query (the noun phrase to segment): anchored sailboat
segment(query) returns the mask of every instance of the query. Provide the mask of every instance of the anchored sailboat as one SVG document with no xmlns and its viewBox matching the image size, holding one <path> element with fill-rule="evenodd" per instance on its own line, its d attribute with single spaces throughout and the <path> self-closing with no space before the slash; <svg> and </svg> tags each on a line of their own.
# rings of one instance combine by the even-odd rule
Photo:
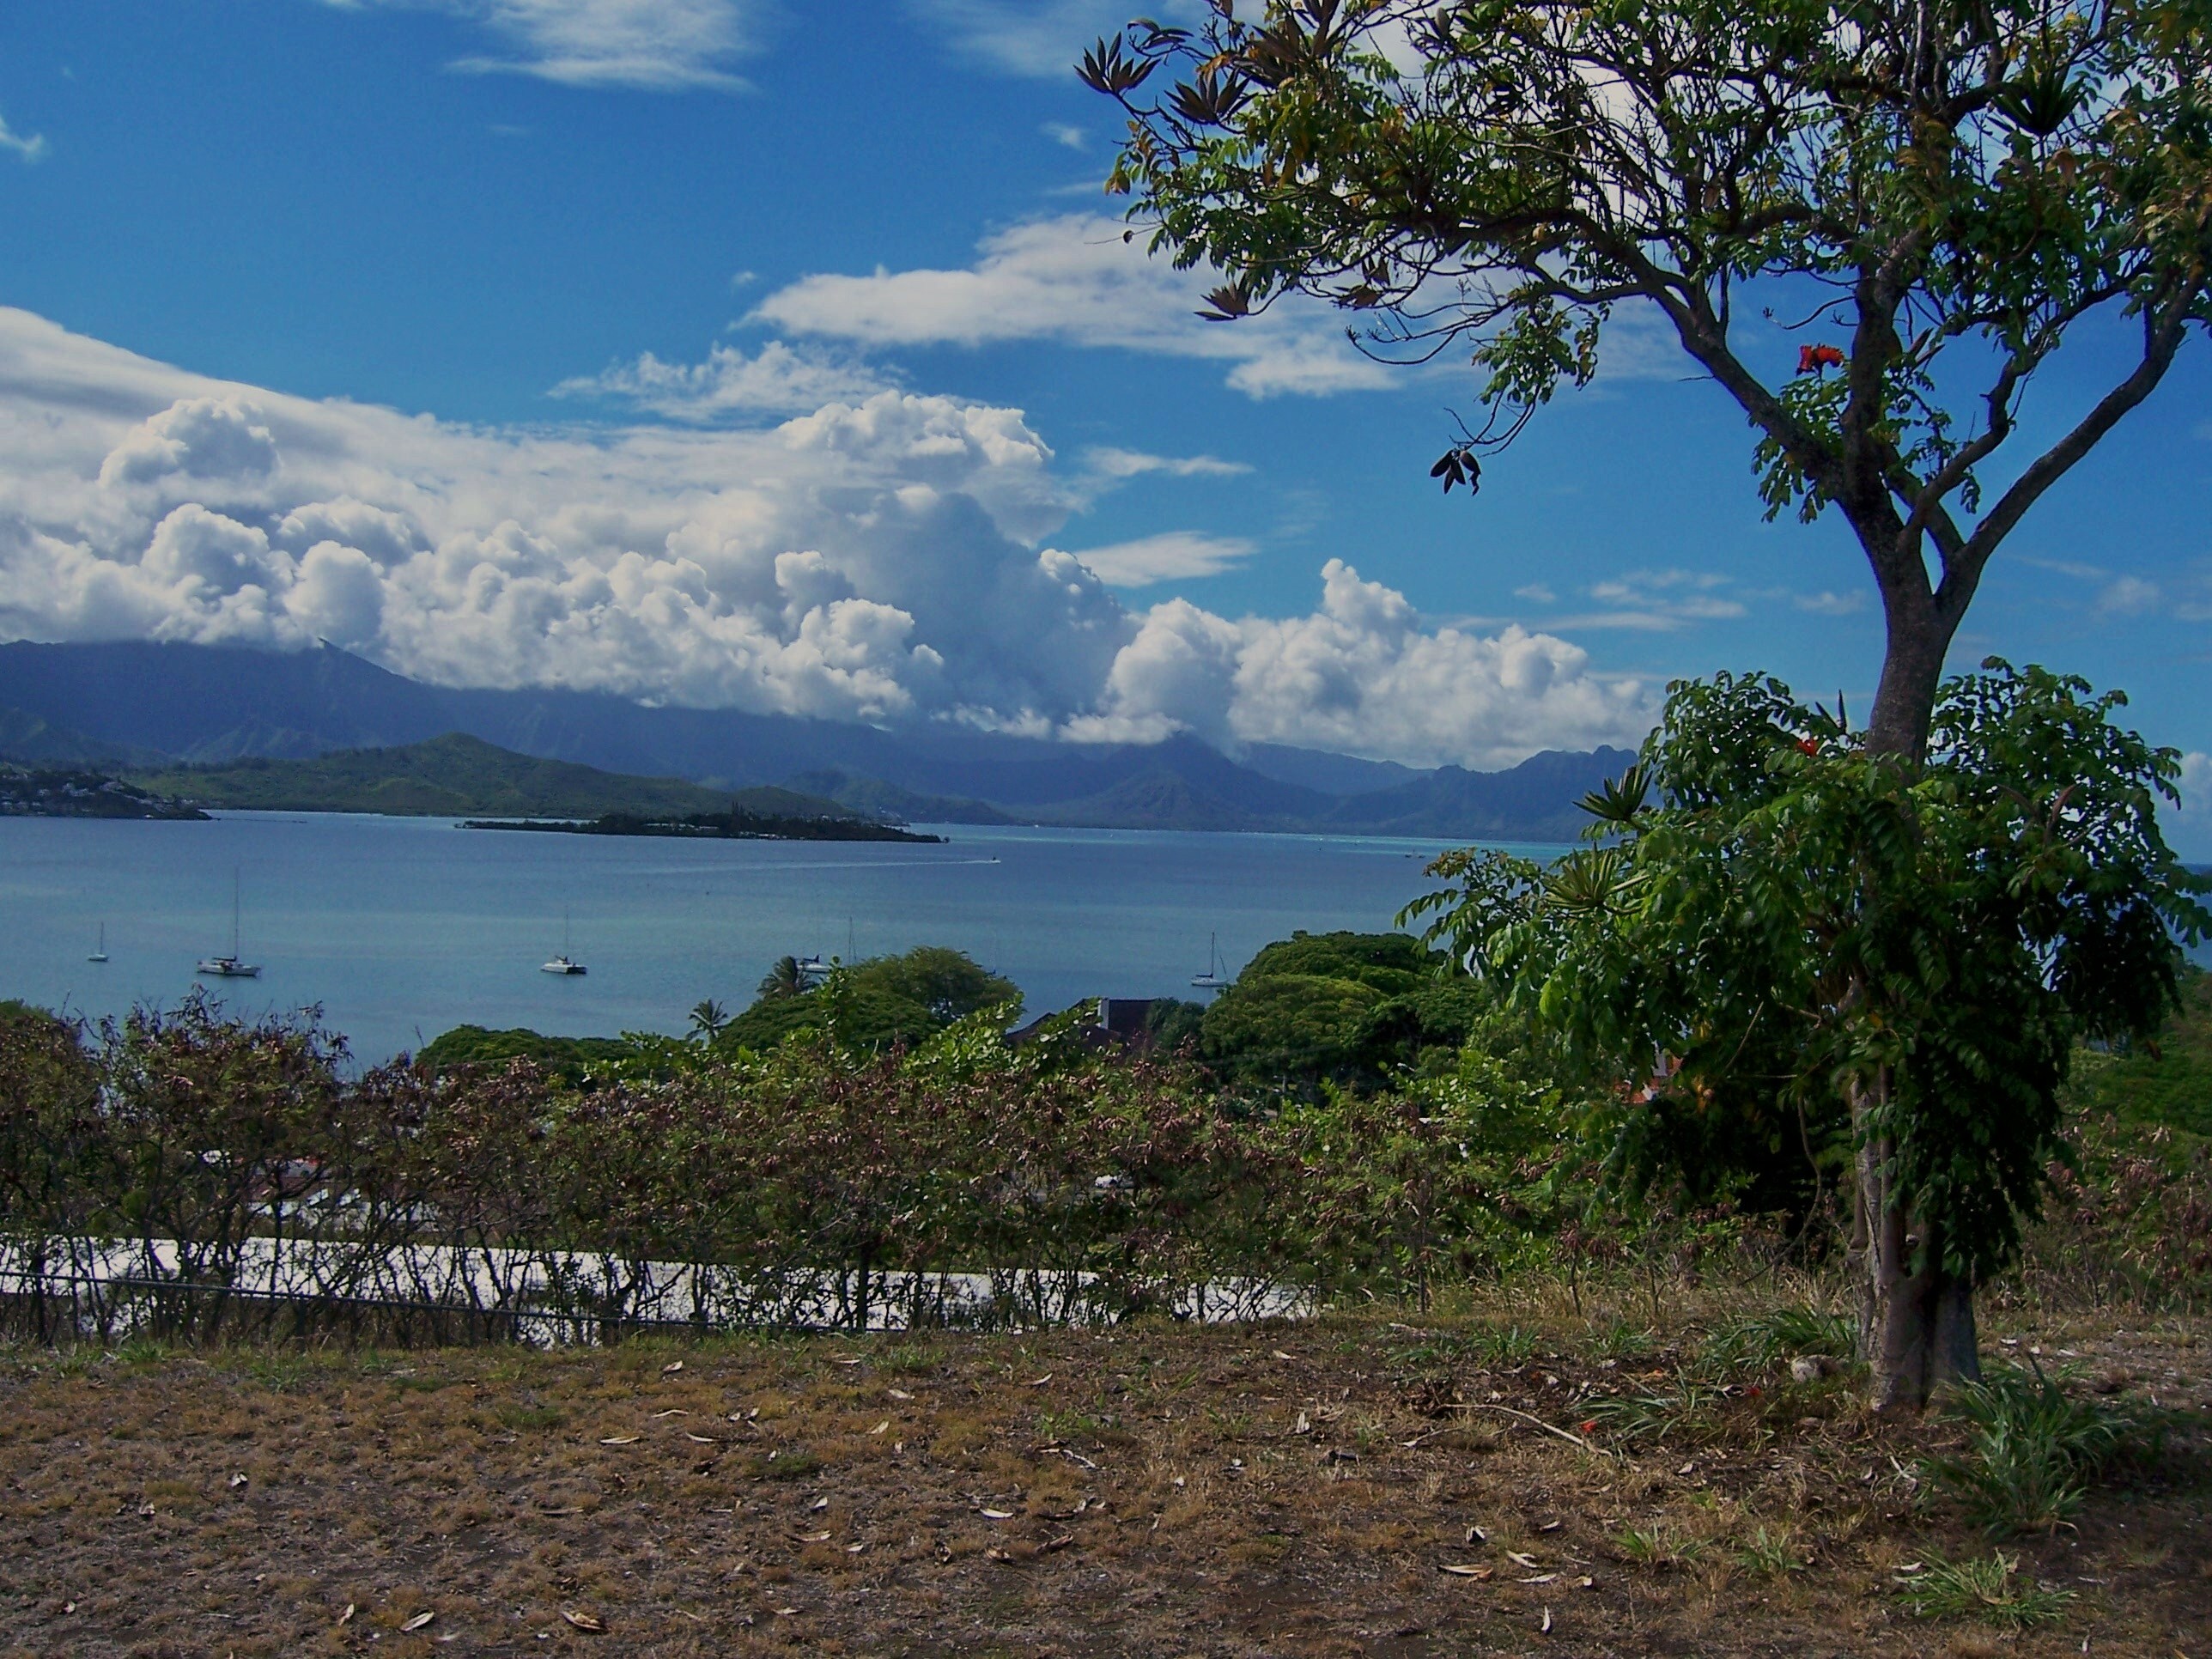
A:
<svg viewBox="0 0 2212 1659">
<path fill-rule="evenodd" d="M 1226 988 L 1231 981 L 1225 975 L 1225 963 L 1220 958 L 1218 948 L 1218 934 L 1210 934 L 1208 967 L 1204 972 L 1193 977 L 1190 982 L 1193 988 L 1210 992 L 1217 992 Z"/>
<path fill-rule="evenodd" d="M 234 918 L 233 936 L 229 951 L 227 954 L 203 959 L 198 963 L 197 972 L 203 975 L 224 978 L 258 978 L 261 972 L 260 965 L 246 963 L 241 957 L 240 939 L 240 879 L 239 872 L 234 870 Z"/>
<path fill-rule="evenodd" d="M 94 963 L 104 963 L 109 961 L 109 956 L 105 948 L 104 921 L 99 926 L 98 942 L 94 951 L 88 956 L 88 961 Z"/>
<path fill-rule="evenodd" d="M 569 916 L 564 912 L 563 948 L 561 952 L 541 965 L 541 972 L 566 976 L 580 976 L 587 974 L 587 968 L 574 960 L 569 953 Z"/>
</svg>

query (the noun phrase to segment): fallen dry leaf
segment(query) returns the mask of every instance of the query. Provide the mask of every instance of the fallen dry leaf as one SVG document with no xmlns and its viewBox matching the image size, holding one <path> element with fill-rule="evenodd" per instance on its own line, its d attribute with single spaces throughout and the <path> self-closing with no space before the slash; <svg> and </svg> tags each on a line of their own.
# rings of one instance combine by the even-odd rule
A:
<svg viewBox="0 0 2212 1659">
<path fill-rule="evenodd" d="M 676 1416 L 691 1414 L 684 1408 L 671 1408 L 652 1413 L 654 1419 L 659 1420 Z"/>
<path fill-rule="evenodd" d="M 701 1436 L 686 1431 L 686 1438 L 696 1443 L 711 1445 L 720 1443 L 709 1437 Z"/>
<path fill-rule="evenodd" d="M 828 1541 L 834 1536 L 831 1532 L 825 1530 L 818 1532 L 799 1534 L 798 1541 L 809 1543 Z"/>
<path fill-rule="evenodd" d="M 826 1510 L 829 1506 L 830 1501 L 825 1496 L 818 1498 L 809 1506 L 810 1512 L 819 1512 Z"/>
<path fill-rule="evenodd" d="M 903 1401 L 910 1401 L 915 1397 L 912 1393 L 896 1388 L 890 1388 L 887 1391 L 890 1397 Z"/>
<path fill-rule="evenodd" d="M 248 1478 L 244 1473 L 234 1473 L 230 1478 L 228 1484 L 232 1490 L 248 1485 Z"/>
<path fill-rule="evenodd" d="M 1480 1581 L 1489 1579 L 1493 1575 L 1493 1569 L 1486 1565 L 1467 1564 L 1445 1563 L 1440 1565 L 1440 1570 L 1448 1574 Z"/>
<path fill-rule="evenodd" d="M 889 1419 L 884 1419 L 878 1424 L 874 1428 L 868 1431 L 871 1435 L 879 1436 L 887 1432 L 890 1425 Z"/>
<path fill-rule="evenodd" d="M 599 1443 L 604 1446 L 623 1446 L 636 1443 L 640 1437 L 634 1435 L 602 1437 Z"/>
<path fill-rule="evenodd" d="M 672 1375 L 681 1372 L 684 1368 L 684 1361 L 678 1359 L 661 1368 L 661 1375 Z"/>
<path fill-rule="evenodd" d="M 1553 1619 L 1551 1610 L 1547 1606 L 1543 1610 L 1540 1630 L 1540 1633 L 1549 1634 L 1553 1628 Z"/>
<path fill-rule="evenodd" d="M 1027 1382 L 1023 1386 L 1032 1388 L 1041 1387 L 1053 1380 L 1054 1373 L 1048 1373 Z"/>
<path fill-rule="evenodd" d="M 579 1631 L 589 1633 L 600 1633 L 605 1632 L 606 1626 L 599 1618 L 590 1613 L 563 1609 L 561 1615 L 564 1621 Z"/>
<path fill-rule="evenodd" d="M 1510 1551 L 1506 1553 L 1508 1559 L 1516 1565 L 1532 1571 L 1540 1570 L 1541 1564 L 1530 1556 L 1521 1553 Z"/>
<path fill-rule="evenodd" d="M 336 1621 L 337 1626 L 342 1626 L 350 1622 L 356 1615 L 357 1610 L 356 1603 L 349 1602 Z"/>
<path fill-rule="evenodd" d="M 1545 1573 L 1522 1578 L 1518 1582 L 1522 1583 L 1532 1584 L 1549 1583 L 1556 1581 L 1559 1576 L 1557 1573 Z"/>
<path fill-rule="evenodd" d="M 1295 1357 L 1284 1351 L 1279 1349 L 1273 1352 L 1272 1356 L 1274 1359 L 1283 1362 L 1293 1362 Z"/>
<path fill-rule="evenodd" d="M 1004 1520 L 1014 1518 L 1012 1512 L 990 1508 L 981 1508 L 978 1512 L 985 1517 L 995 1520 Z"/>
<path fill-rule="evenodd" d="M 410 1632 L 425 1628 L 434 1621 L 435 1617 L 434 1610 L 423 1610 L 405 1621 L 400 1627 L 402 1632 Z"/>
</svg>

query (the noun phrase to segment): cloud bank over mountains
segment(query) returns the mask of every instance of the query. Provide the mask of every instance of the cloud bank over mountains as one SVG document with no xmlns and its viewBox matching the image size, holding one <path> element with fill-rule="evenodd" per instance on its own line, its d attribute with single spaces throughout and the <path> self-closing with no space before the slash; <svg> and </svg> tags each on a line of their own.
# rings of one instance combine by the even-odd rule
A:
<svg viewBox="0 0 2212 1659">
<path fill-rule="evenodd" d="M 1254 553 L 1247 544 L 1179 532 L 1098 550 L 1096 568 L 1053 544 L 1088 498 L 1149 472 L 1231 471 L 1230 463 L 1104 452 L 1066 466 L 1019 410 L 884 386 L 777 348 L 697 367 L 640 365 L 625 392 L 643 404 L 699 398 L 731 381 L 730 406 L 773 410 L 822 400 L 777 424 L 737 430 L 638 424 L 529 430 L 473 428 L 343 401 L 318 402 L 198 376 L 70 333 L 28 313 L 0 309 L 0 633 L 46 640 L 145 638 L 296 649 L 324 638 L 405 674 L 444 684 L 599 689 L 641 700 L 886 723 L 928 719 L 1079 740 L 1152 739 L 1188 729 L 1224 744 L 1268 739 L 1425 763 L 1508 764 L 1536 750 L 1634 739 L 1649 724 L 1650 690 L 1597 673 L 1577 646 L 1514 628 L 1492 637 L 1425 623 L 1402 596 L 1329 560 L 1319 608 L 1308 617 L 1224 618 L 1179 598 L 1135 611 L 1113 590 L 1216 569 Z"/>
</svg>

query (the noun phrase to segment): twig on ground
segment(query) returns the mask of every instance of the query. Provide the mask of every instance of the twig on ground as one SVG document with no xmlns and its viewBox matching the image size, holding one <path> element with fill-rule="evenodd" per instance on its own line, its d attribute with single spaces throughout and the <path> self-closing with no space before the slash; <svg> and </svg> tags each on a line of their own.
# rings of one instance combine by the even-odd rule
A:
<svg viewBox="0 0 2212 1659">
<path fill-rule="evenodd" d="M 1517 1419 L 1538 1428 L 1547 1433 L 1601 1455 L 1611 1456 L 1614 1455 L 1579 1436 L 1550 1424 L 1534 1415 L 1509 1407 L 1475 1402 L 1453 1402 L 1449 1409 L 1492 1412 Z"/>
</svg>

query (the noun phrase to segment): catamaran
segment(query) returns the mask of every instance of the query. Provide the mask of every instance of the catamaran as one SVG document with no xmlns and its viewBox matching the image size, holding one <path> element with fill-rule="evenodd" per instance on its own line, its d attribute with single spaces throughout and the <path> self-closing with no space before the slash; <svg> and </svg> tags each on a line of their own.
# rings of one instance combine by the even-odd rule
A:
<svg viewBox="0 0 2212 1659">
<path fill-rule="evenodd" d="M 541 965 L 541 972 L 564 976 L 581 976 L 588 973 L 586 966 L 574 960 L 569 953 L 569 919 L 564 912 L 564 933 L 562 951 Z"/>
<path fill-rule="evenodd" d="M 240 956 L 240 889 L 239 872 L 234 872 L 234 918 L 233 936 L 229 951 L 226 954 L 203 959 L 198 963 L 197 971 L 198 975 L 223 978 L 258 978 L 261 973 L 260 965 L 245 962 Z"/>
</svg>

